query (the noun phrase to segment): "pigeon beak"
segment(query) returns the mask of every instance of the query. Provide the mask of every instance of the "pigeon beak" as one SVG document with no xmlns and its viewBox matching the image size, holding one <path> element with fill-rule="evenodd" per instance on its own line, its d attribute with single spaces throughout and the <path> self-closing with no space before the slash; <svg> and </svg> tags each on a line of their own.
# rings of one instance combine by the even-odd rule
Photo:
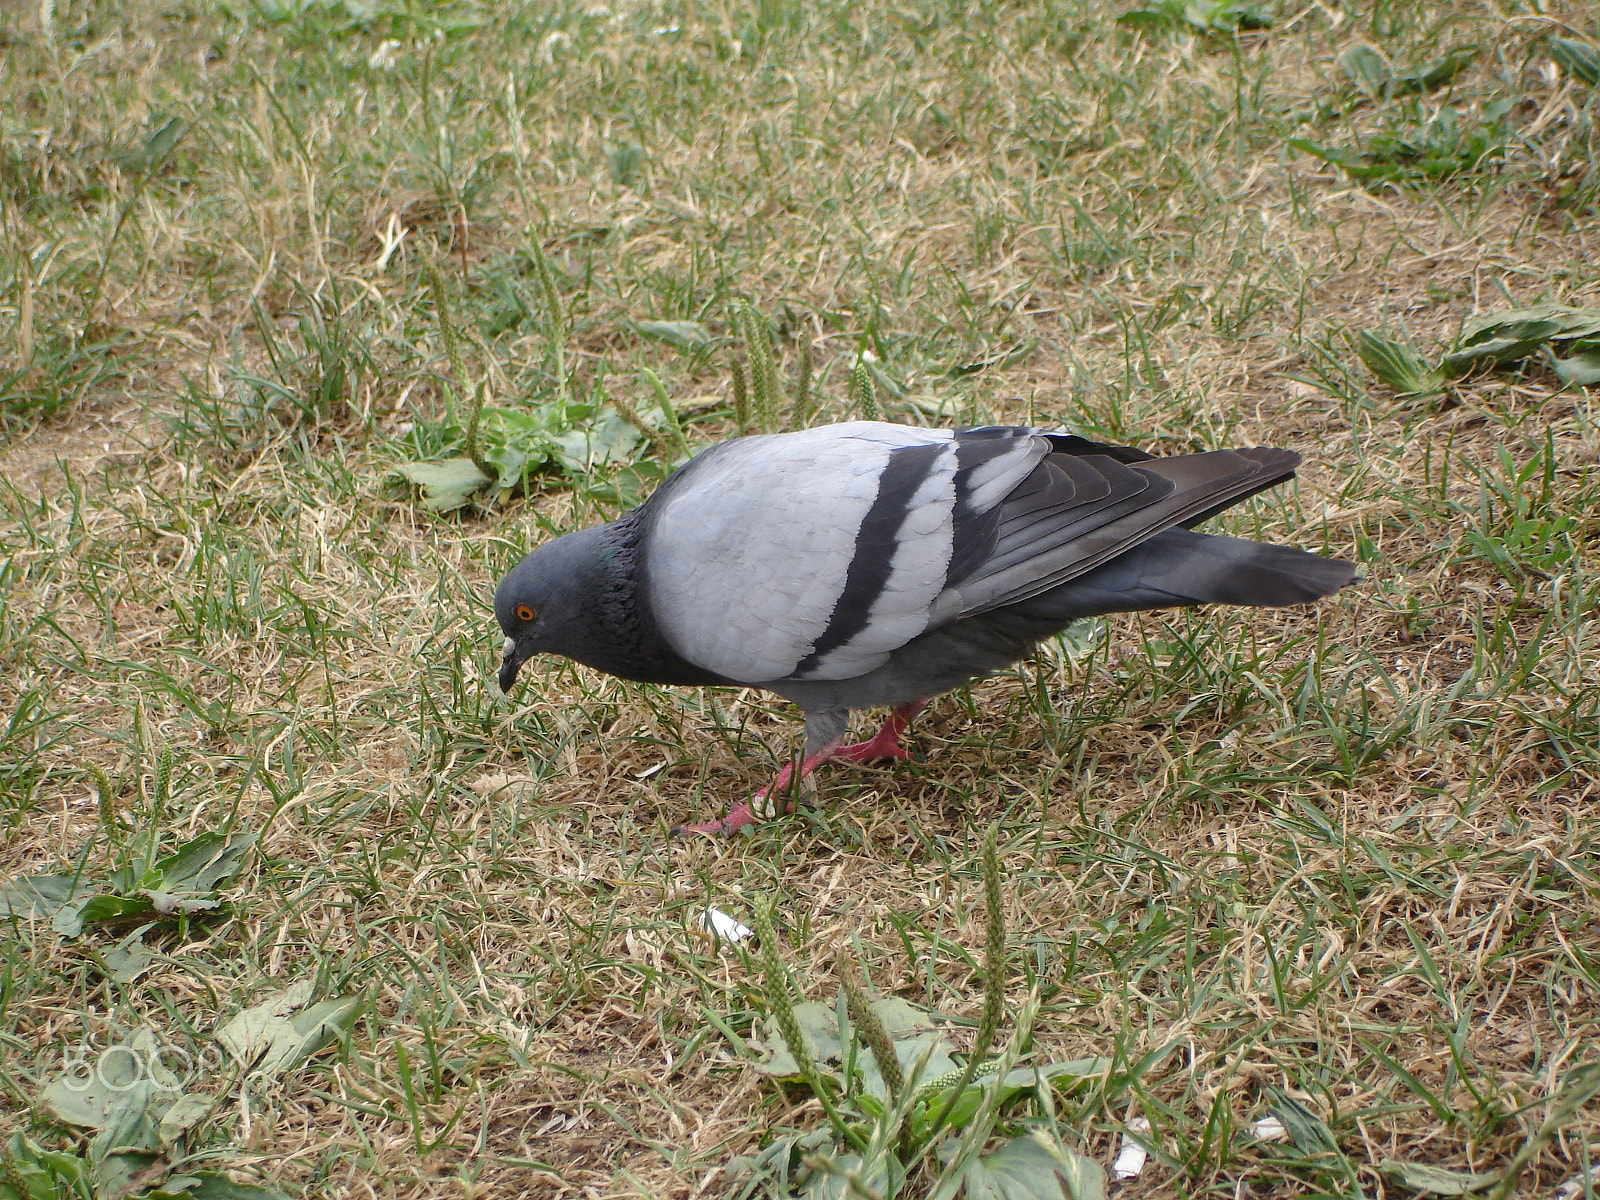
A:
<svg viewBox="0 0 1600 1200">
<path fill-rule="evenodd" d="M 498 683 L 501 691 L 508 694 L 514 684 L 521 665 L 529 655 L 518 652 L 519 648 L 515 640 L 508 636 L 503 643 L 503 660 L 498 675 Z"/>
</svg>

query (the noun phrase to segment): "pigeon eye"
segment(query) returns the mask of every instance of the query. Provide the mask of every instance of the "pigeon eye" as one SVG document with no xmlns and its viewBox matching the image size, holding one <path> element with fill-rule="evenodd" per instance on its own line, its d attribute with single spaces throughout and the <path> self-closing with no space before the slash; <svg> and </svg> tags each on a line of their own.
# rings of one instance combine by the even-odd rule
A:
<svg viewBox="0 0 1600 1200">
<path fill-rule="evenodd" d="M 516 606 L 514 613 L 519 620 L 525 622 L 533 622 L 537 617 L 536 610 L 526 604 Z"/>
</svg>

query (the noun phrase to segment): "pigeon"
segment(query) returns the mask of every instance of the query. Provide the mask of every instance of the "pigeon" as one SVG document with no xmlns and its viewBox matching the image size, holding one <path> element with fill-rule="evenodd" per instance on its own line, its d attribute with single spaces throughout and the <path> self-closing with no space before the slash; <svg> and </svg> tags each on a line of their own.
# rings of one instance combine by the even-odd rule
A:
<svg viewBox="0 0 1600 1200">
<path fill-rule="evenodd" d="M 804 712 L 804 750 L 771 784 L 715 822 L 678 826 L 674 834 L 727 834 L 787 811 L 793 786 L 824 762 L 905 759 L 900 739 L 928 699 L 1001 670 L 1077 620 L 1110 613 L 1214 604 L 1281 606 L 1307 604 L 1336 592 L 1355 577 L 1355 565 L 1287 547 L 1192 531 L 1194 526 L 1238 502 L 1291 479 L 1302 457 L 1292 450 L 1256 447 L 1165 457 L 1067 434 L 1006 425 L 950 430 L 856 420 L 779 434 L 740 437 L 705 449 L 672 474 L 641 506 L 606 524 L 559 536 L 533 550 L 499 582 L 494 607 L 504 638 L 498 685 L 509 693 L 523 664 L 536 653 L 556 654 L 622 678 L 655 684 L 759 687 L 790 700 Z M 878 733 L 866 742 L 843 744 L 852 709 L 891 708 Z"/>
</svg>

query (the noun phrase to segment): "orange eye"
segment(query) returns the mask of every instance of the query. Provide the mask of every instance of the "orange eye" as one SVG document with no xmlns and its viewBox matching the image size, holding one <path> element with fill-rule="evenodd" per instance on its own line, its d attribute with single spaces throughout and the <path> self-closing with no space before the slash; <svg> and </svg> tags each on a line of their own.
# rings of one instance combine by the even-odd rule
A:
<svg viewBox="0 0 1600 1200">
<path fill-rule="evenodd" d="M 532 622 L 536 619 L 537 615 L 536 611 L 531 607 L 527 605 L 518 605 L 514 610 L 515 615 L 520 621 L 527 622 Z"/>
</svg>

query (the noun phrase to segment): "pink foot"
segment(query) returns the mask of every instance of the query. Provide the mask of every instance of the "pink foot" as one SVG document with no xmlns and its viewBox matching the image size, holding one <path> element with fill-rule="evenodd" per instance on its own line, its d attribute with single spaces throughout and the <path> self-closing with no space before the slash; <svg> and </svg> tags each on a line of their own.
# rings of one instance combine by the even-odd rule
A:
<svg viewBox="0 0 1600 1200">
<path fill-rule="evenodd" d="M 911 701 L 893 710 L 873 738 L 867 741 L 839 747 L 834 753 L 835 758 L 853 762 L 865 762 L 877 760 L 902 760 L 911 756 L 900 744 L 899 739 L 915 717 L 927 704 L 926 700 Z"/>
<path fill-rule="evenodd" d="M 670 833 L 674 836 L 687 836 L 698 833 L 714 836 L 726 836 L 760 820 L 772 818 L 792 810 L 792 804 L 786 798 L 781 807 L 774 807 L 769 799 L 772 795 L 784 793 L 796 777 L 794 763 L 790 762 L 783 767 L 773 783 L 757 792 L 750 803 L 737 803 L 721 821 L 675 827 Z M 834 757 L 838 748 L 836 742 L 800 762 L 798 778 L 804 778 L 820 765 Z M 757 816 L 757 808 L 765 815 Z"/>
<path fill-rule="evenodd" d="M 694 834 L 702 834 L 710 836 L 725 836 L 732 835 L 745 826 L 756 823 L 758 819 L 747 804 L 739 803 L 734 806 L 725 817 L 718 821 L 696 824 L 688 824 L 675 827 L 669 833 L 674 837 L 687 837 Z"/>
<path fill-rule="evenodd" d="M 839 747 L 834 757 L 841 760 L 859 763 L 880 760 L 902 760 L 910 757 L 910 752 L 899 745 L 898 737 L 892 733 L 887 736 L 881 731 L 870 740 Z"/>
<path fill-rule="evenodd" d="M 770 797 L 783 795 L 797 779 L 803 779 L 825 762 L 835 759 L 857 762 L 906 759 L 910 753 L 899 744 L 899 739 L 928 701 L 923 699 L 909 702 L 893 710 L 873 738 L 865 742 L 842 746 L 835 742 L 802 760 L 797 773 L 793 762 L 786 764 L 773 782 L 755 794 L 751 803 L 738 803 L 719 821 L 678 826 L 671 830 L 672 837 L 686 837 L 690 835 L 727 836 L 748 825 L 789 812 L 794 805 L 786 797 L 781 805 L 774 805 Z"/>
</svg>

